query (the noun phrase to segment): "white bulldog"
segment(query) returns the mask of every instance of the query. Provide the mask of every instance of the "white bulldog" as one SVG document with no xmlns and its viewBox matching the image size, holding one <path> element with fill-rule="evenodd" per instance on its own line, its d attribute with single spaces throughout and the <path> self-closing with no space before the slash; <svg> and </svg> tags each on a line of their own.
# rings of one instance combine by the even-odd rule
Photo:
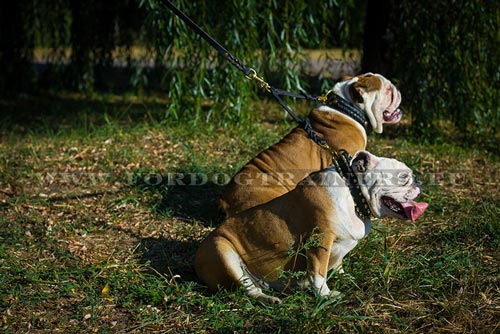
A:
<svg viewBox="0 0 500 334">
<path fill-rule="evenodd" d="M 334 86 L 334 92 L 355 104 L 363 110 L 364 110 L 375 133 L 383 133 L 383 124 L 389 123 L 390 124 L 399 122 L 402 116 L 402 112 L 399 108 L 401 101 L 401 94 L 397 88 L 387 79 L 381 75 L 368 72 L 363 75 L 352 77 L 344 77 L 343 80 Z M 373 92 L 379 92 L 374 95 Z M 375 78 L 379 80 L 372 80 Z"/>
<path fill-rule="evenodd" d="M 249 162 L 232 178 L 219 202 L 220 208 L 229 216 L 255 206 L 265 203 L 290 191 L 303 179 L 309 174 L 323 169 L 331 164 L 332 154 L 312 141 L 302 127 L 298 126 L 279 142 L 263 151 Z M 333 91 L 338 95 L 360 108 L 364 112 L 369 123 L 375 132 L 382 133 L 384 124 L 399 122 L 403 114 L 399 108 L 401 101 L 401 95 L 397 88 L 386 78 L 379 74 L 367 73 L 353 77 L 346 77 L 334 86 Z M 365 128 L 359 123 L 350 117 L 330 106 L 324 105 L 312 110 L 308 116 L 313 129 L 320 137 L 324 138 L 331 149 L 337 151 L 343 149 L 353 156 L 355 152 L 366 149 L 367 137 Z M 265 186 L 261 183 L 266 180 Z"/>
<path fill-rule="evenodd" d="M 249 295 L 271 303 L 281 302 L 279 298 L 265 294 L 261 289 L 287 290 L 299 287 L 309 287 L 319 296 L 328 297 L 339 293 L 330 291 L 326 283 L 328 270 L 340 267 L 342 259 L 369 232 L 369 220 L 360 220 L 355 211 L 355 203 L 345 182 L 336 169 L 329 168 L 310 175 L 292 191 L 267 203 L 250 209 L 228 218 L 202 242 L 196 255 L 195 268 L 198 276 L 211 289 L 243 287 Z M 427 204 L 414 202 L 421 192 L 418 182 L 410 169 L 398 160 L 377 157 L 365 151 L 360 151 L 352 159 L 351 166 L 366 201 L 373 215 L 377 217 L 389 216 L 404 220 L 414 221 L 427 209 Z"/>
</svg>

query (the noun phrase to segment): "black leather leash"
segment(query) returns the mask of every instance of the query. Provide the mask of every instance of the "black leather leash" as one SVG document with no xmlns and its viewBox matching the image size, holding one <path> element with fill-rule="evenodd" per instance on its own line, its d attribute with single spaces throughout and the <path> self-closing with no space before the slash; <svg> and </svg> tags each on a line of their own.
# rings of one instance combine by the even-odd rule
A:
<svg viewBox="0 0 500 334">
<path fill-rule="evenodd" d="M 350 165 L 352 158 L 345 150 L 335 151 L 330 148 L 326 141 L 317 134 L 313 129 L 309 118 L 303 120 L 292 111 L 286 104 L 281 97 L 285 96 L 319 102 L 335 109 L 350 117 L 359 123 L 366 130 L 368 127 L 368 121 L 365 112 L 331 90 L 325 94 L 320 96 L 311 95 L 304 92 L 297 93 L 283 90 L 273 87 L 262 78 L 258 76 L 255 70 L 245 65 L 237 58 L 232 55 L 219 43 L 208 34 L 185 14 L 176 7 L 168 0 L 162 0 L 165 5 L 176 15 L 181 19 L 199 35 L 204 39 L 228 61 L 245 75 L 249 79 L 256 81 L 262 89 L 268 92 L 295 121 L 301 125 L 311 139 L 317 144 L 331 152 L 333 156 L 332 161 L 335 168 L 346 182 L 355 203 L 356 214 L 363 220 L 369 220 L 371 215 L 371 211 L 366 200 L 361 191 L 357 178 Z"/>
<path fill-rule="evenodd" d="M 168 0 L 161 1 L 177 16 L 181 19 L 200 36 L 204 39 L 228 61 L 245 75 L 249 79 L 256 81 L 262 89 L 268 92 L 295 121 L 300 124 L 312 140 L 324 148 L 332 151 L 325 140 L 318 135 L 313 129 L 308 117 L 304 121 L 288 107 L 281 97 L 286 96 L 320 102 L 337 110 L 352 118 L 360 124 L 366 129 L 368 128 L 368 122 L 365 113 L 359 108 L 335 93 L 331 90 L 324 95 L 316 96 L 308 94 L 304 92 L 298 93 L 281 90 L 273 87 L 261 77 L 257 75 L 256 71 L 242 63 L 239 59 L 230 54 L 226 49 L 186 15 Z"/>
<path fill-rule="evenodd" d="M 215 49 L 227 60 L 234 66 L 248 77 L 251 77 L 255 71 L 247 66 L 240 62 L 240 60 L 233 56 L 219 43 L 208 34 L 185 14 L 171 3 L 169 0 L 163 0 L 163 3 L 177 16 L 181 19 L 191 28 L 199 35 L 204 39 Z"/>
</svg>

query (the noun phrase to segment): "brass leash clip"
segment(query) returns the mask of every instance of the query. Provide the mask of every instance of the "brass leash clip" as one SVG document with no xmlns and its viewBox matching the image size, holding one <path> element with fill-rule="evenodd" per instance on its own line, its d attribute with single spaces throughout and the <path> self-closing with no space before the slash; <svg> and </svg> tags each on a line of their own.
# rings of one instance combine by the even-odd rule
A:
<svg viewBox="0 0 500 334">
<path fill-rule="evenodd" d="M 266 90 L 267 92 L 271 92 L 271 87 L 263 78 L 258 76 L 256 72 L 253 68 L 250 68 L 250 74 L 245 76 L 247 77 L 245 78 L 256 81 L 262 89 Z"/>
<path fill-rule="evenodd" d="M 329 94 L 334 92 L 333 89 L 331 89 L 324 94 L 318 97 L 317 100 L 324 104 L 328 101 L 328 98 Z"/>
</svg>

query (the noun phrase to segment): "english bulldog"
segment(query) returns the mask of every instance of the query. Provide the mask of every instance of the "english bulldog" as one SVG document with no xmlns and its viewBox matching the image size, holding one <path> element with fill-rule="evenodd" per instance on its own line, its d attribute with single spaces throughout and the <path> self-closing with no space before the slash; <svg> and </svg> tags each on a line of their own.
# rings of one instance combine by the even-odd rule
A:
<svg viewBox="0 0 500 334">
<path fill-rule="evenodd" d="M 248 295 L 270 303 L 280 302 L 279 298 L 264 293 L 262 289 L 289 290 L 300 287 L 307 287 L 322 298 L 337 295 L 327 287 L 327 274 L 329 270 L 339 267 L 343 258 L 368 233 L 370 221 L 360 219 L 355 212 L 355 203 L 344 178 L 340 177 L 336 169 L 328 168 L 312 174 L 304 180 L 293 190 L 267 203 L 249 209 L 228 218 L 201 243 L 195 258 L 195 269 L 198 276 L 212 290 L 243 287 Z M 350 164 L 361 191 L 374 217 L 388 216 L 403 220 L 414 221 L 426 210 L 428 204 L 414 202 L 421 192 L 420 186 L 412 172 L 405 164 L 393 159 L 377 157 L 365 151 L 360 151 L 353 158 Z"/>
<path fill-rule="evenodd" d="M 293 189 L 303 178 L 311 173 L 326 168 L 331 162 L 332 154 L 311 140 L 303 128 L 298 126 L 279 142 L 266 149 L 245 165 L 229 182 L 222 197 L 219 201 L 219 206 L 228 216 L 271 200 Z M 354 77 L 346 77 L 334 86 L 333 92 L 360 108 L 366 115 L 370 125 L 376 133 L 382 133 L 384 124 L 398 123 L 403 115 L 399 107 L 401 100 L 401 95 L 397 88 L 386 78 L 379 74 L 368 73 Z M 366 149 L 367 137 L 365 128 L 359 123 L 343 113 L 324 105 L 312 110 L 308 116 L 315 132 L 326 141 L 330 148 L 334 150 L 344 149 L 352 155 L 357 151 Z"/>
</svg>

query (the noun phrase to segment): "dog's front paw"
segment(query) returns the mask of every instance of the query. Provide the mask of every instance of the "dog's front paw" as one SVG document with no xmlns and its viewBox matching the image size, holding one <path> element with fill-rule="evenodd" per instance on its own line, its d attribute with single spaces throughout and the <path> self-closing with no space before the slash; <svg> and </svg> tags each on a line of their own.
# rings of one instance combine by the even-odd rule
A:
<svg viewBox="0 0 500 334">
<path fill-rule="evenodd" d="M 265 295 L 260 297 L 260 300 L 268 304 L 279 304 L 281 303 L 281 299 L 279 298 L 267 295 Z"/>
<path fill-rule="evenodd" d="M 341 294 L 339 291 L 338 291 L 332 290 L 334 291 L 330 291 L 327 293 L 323 294 L 319 294 L 319 297 L 323 299 L 332 299 L 339 298 Z"/>
<path fill-rule="evenodd" d="M 333 290 L 328 294 L 329 295 L 324 297 L 328 298 L 337 298 L 342 294 L 339 291 Z"/>
<path fill-rule="evenodd" d="M 280 298 L 271 296 L 266 294 L 261 291 L 262 290 L 257 288 L 247 293 L 250 296 L 256 298 L 260 301 L 269 304 L 279 304 L 281 303 L 281 299 Z"/>
</svg>

